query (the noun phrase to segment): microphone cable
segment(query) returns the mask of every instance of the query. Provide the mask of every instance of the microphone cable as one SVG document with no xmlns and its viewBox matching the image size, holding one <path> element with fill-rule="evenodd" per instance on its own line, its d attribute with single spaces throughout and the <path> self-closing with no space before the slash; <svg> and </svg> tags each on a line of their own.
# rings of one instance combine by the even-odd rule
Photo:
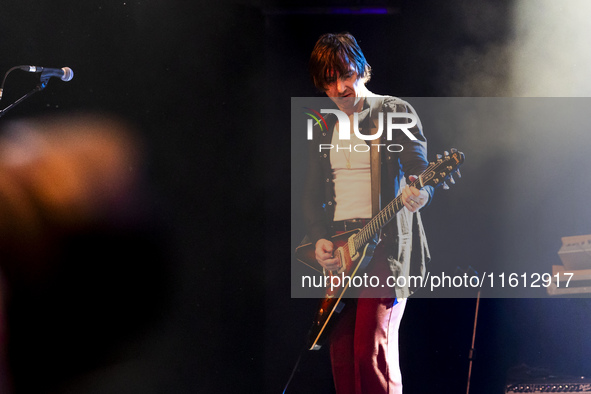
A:
<svg viewBox="0 0 591 394">
<path fill-rule="evenodd" d="M 10 68 L 5 74 L 1 84 L 0 87 L 0 101 L 2 98 L 3 91 L 4 89 L 4 85 L 8 75 L 13 71 L 17 69 L 22 69 L 20 68 L 24 66 L 17 66 Z"/>
</svg>

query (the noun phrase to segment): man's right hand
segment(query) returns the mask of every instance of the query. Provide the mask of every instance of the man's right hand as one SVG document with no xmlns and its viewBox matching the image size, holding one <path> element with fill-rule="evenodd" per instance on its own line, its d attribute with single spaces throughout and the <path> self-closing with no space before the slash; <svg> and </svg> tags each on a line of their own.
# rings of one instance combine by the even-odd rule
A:
<svg viewBox="0 0 591 394">
<path fill-rule="evenodd" d="M 340 268 L 340 263 L 338 258 L 334 257 L 334 244 L 330 241 L 326 239 L 320 239 L 316 242 L 315 249 L 315 256 L 319 264 L 326 269 L 330 271 L 334 271 Z"/>
</svg>

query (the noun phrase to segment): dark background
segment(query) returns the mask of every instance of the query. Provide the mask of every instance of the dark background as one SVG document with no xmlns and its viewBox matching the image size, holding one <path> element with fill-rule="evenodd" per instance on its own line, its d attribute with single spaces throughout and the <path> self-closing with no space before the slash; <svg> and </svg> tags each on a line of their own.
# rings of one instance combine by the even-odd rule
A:
<svg viewBox="0 0 591 394">
<path fill-rule="evenodd" d="M 45 363 L 26 363 L 40 351 L 20 335 L 18 363 L 13 372 L 19 392 L 140 393 L 281 392 L 303 345 L 315 301 L 290 299 L 289 282 L 292 243 L 302 234 L 291 234 L 290 97 L 316 95 L 307 76 L 307 59 L 317 37 L 324 32 L 348 30 L 357 37 L 375 71 L 369 88 L 377 93 L 408 97 L 427 97 L 496 95 L 508 82 L 508 70 L 493 67 L 484 60 L 488 47 L 506 45 L 513 37 L 511 1 L 452 2 L 418 1 L 378 2 L 391 8 L 388 15 L 334 15 L 323 8 L 310 10 L 303 4 L 244 2 L 240 4 L 172 1 L 5 1 L 0 16 L 0 70 L 23 64 L 73 68 L 76 77 L 67 83 L 52 78 L 47 88 L 5 115 L 0 123 L 15 119 L 92 110 L 120 116 L 136 124 L 146 148 L 146 168 L 164 251 L 157 274 L 150 277 L 161 299 L 157 307 L 140 309 L 146 318 L 126 319 L 120 330 L 102 338 L 103 347 L 89 346 L 73 360 L 70 348 L 83 346 L 102 334 L 91 327 L 78 335 L 83 340 L 72 343 L 62 334 L 53 354 L 41 356 Z M 560 375 L 589 374 L 588 305 L 587 299 L 481 299 L 472 383 L 472 393 L 500 393 L 511 369 L 523 365 Z M 480 160 L 472 172 L 466 162 L 467 173 L 455 190 L 437 196 L 425 219 L 431 244 L 435 264 L 467 266 L 482 257 L 507 263 L 513 248 L 527 254 L 506 231 L 542 212 L 513 210 L 512 220 L 498 214 L 504 200 L 530 197 L 522 189 L 505 191 L 505 166 L 489 168 Z M 410 300 L 401 329 L 401 360 L 406 393 L 465 392 L 476 300 L 472 299 Z M 524 248 L 545 256 L 544 268 L 556 262 L 561 236 L 589 233 L 589 225 L 574 205 L 561 221 Z M 332 392 L 326 350 L 305 355 L 290 388 L 291 392 Z M 469 154 L 487 147 L 452 132 L 439 136 L 426 127 L 431 155 L 454 145 Z M 38 75 L 14 71 L 6 81 L 2 107 L 34 88 Z M 152 303 L 151 287 L 133 280 L 133 272 L 126 287 L 108 298 L 111 304 L 142 293 Z M 462 84 L 465 74 L 480 69 L 492 80 L 484 89 Z M 26 333 L 43 337 L 45 323 L 32 316 L 30 322 L 37 328 Z M 132 268 L 139 273 L 153 268 L 141 265 L 141 252 Z M 476 169 L 488 168 L 490 178 L 482 179 Z M 482 207 L 463 214 L 461 206 Z M 84 297 L 71 295 L 84 308 Z M 577 203 L 584 201 L 585 193 L 578 193 Z M 323 3 L 328 6 L 344 5 L 336 1 Z M 510 243 L 499 252 L 498 243 Z M 46 341 L 57 341 L 45 333 Z"/>
</svg>

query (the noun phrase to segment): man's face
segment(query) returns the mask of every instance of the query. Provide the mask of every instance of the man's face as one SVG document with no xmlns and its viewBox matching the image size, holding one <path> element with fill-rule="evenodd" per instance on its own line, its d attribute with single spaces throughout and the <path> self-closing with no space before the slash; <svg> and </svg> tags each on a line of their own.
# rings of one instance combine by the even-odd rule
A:
<svg viewBox="0 0 591 394">
<path fill-rule="evenodd" d="M 365 86 L 363 81 L 354 70 L 350 70 L 346 75 L 341 75 L 337 72 L 335 81 L 327 85 L 325 92 L 338 107 L 342 111 L 348 114 L 353 113 L 364 91 Z"/>
</svg>

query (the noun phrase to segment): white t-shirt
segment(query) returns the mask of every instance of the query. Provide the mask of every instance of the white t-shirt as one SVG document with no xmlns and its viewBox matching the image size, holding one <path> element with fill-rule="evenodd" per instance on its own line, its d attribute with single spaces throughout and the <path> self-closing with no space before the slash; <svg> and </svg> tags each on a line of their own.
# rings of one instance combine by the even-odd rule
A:
<svg viewBox="0 0 591 394">
<path fill-rule="evenodd" d="M 335 201 L 336 205 L 334 219 L 336 221 L 360 218 L 371 218 L 371 181 L 369 145 L 363 140 L 359 138 L 352 132 L 349 140 L 339 140 L 338 123 L 333 132 L 332 142 L 333 148 L 330 153 L 330 158 L 333 175 L 335 191 Z"/>
</svg>

